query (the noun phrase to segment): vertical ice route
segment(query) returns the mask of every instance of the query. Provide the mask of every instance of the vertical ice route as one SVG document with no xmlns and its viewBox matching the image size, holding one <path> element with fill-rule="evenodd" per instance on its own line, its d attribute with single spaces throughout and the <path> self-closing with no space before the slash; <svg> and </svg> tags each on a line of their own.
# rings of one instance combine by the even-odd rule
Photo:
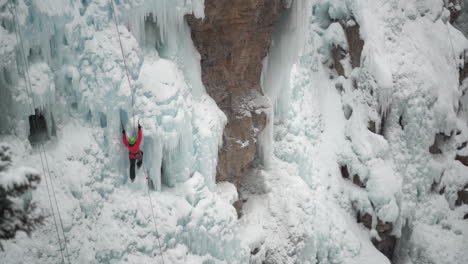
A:
<svg viewBox="0 0 468 264">
<path fill-rule="evenodd" d="M 112 9 L 112 14 L 116 32 L 118 37 L 121 53 L 124 64 L 127 79 L 131 93 L 131 103 L 133 122 L 133 128 L 135 131 L 135 118 L 134 103 L 134 99 L 135 89 L 132 85 L 130 79 L 129 70 L 128 72 L 128 67 L 124 51 L 118 26 L 117 19 L 117 15 L 115 11 L 116 10 L 114 0 L 110 0 L 110 4 Z"/>
<path fill-rule="evenodd" d="M 58 12 L 49 16 L 46 4 L 40 1 L 19 1 L 22 18 L 32 16 L 37 23 L 31 24 L 26 20 L 20 24 L 29 36 L 31 30 L 42 32 L 43 42 L 40 46 L 25 39 L 26 50 L 40 48 L 46 57 L 49 52 L 67 52 L 65 70 L 54 72 L 49 75 L 58 79 L 51 94 L 50 110 L 60 112 L 58 137 L 44 145 L 50 160 L 57 164 L 64 177 L 55 178 L 57 199 L 61 200 L 66 234 L 72 259 L 81 263 L 100 263 L 126 261 L 132 263 L 154 263 L 158 249 L 155 244 L 150 212 L 145 205 L 149 202 L 142 192 L 144 178 L 139 176 L 140 186 L 126 188 L 122 161 L 126 158 L 114 133 L 118 123 L 115 109 L 127 109 L 131 90 L 127 88 L 117 40 L 109 12 L 109 1 L 46 1 L 57 5 Z M 174 49 L 183 49 L 183 54 L 175 58 L 164 59 L 158 56 L 153 60 L 165 65 L 156 65 L 148 57 L 142 43 L 136 43 L 135 31 L 127 32 L 122 24 L 119 28 L 131 76 L 138 76 L 139 65 L 153 67 L 152 71 L 169 73 L 169 77 L 154 81 L 146 79 L 131 80 L 138 87 L 135 96 L 135 114 L 142 112 L 155 123 L 144 122 L 156 140 L 154 146 L 156 156 L 146 156 L 153 161 L 161 157 L 160 151 L 177 155 L 181 152 L 197 155 L 196 165 L 189 158 L 181 167 L 200 172 L 184 177 L 173 177 L 172 185 L 163 192 L 151 192 L 153 201 L 166 262 L 177 263 L 200 263 L 204 260 L 208 261 L 225 259 L 231 263 L 243 258 L 244 252 L 240 251 L 235 231 L 235 212 L 230 204 L 219 199 L 219 195 L 214 195 L 214 173 L 217 152 L 225 117 L 197 80 L 199 59 L 191 41 L 188 27 L 185 23 L 182 33 L 173 29 L 169 32 L 179 45 Z M 7 263 L 28 262 L 61 262 L 51 223 L 32 234 L 33 240 L 19 236 L 14 242 L 8 244 L 6 253 L 0 253 L 2 260 L 4 255 Z M 157 5 L 165 1 L 126 1 L 116 2 L 118 8 L 134 4 L 146 10 L 150 5 L 171 17 L 167 23 L 172 29 L 173 13 L 189 12 L 177 8 L 191 3 L 183 0 L 165 10 Z M 183 91 L 167 104 L 159 104 L 154 94 L 162 86 L 167 91 Z M 23 158 L 22 163 L 33 166 L 40 163 L 38 153 L 30 153 L 26 143 L 18 152 Z M 41 78 L 45 73 L 33 69 L 39 64 L 48 70 L 52 63 L 62 62 L 59 57 L 47 61 L 36 58 L 39 63 L 31 63 L 32 79 Z M 34 195 L 40 207 L 47 210 L 46 187 L 43 183 Z M 56 45 L 52 51 L 47 45 L 49 37 L 54 34 Z M 183 137 L 183 145 L 193 145 L 193 148 L 179 148 L 174 144 Z M 26 141 L 24 136 L 11 136 L 14 145 L 16 140 Z M 181 71 L 183 67 L 193 72 L 193 76 Z M 70 6 L 69 12 L 61 12 L 64 5 Z M 100 117 L 106 119 L 107 126 L 100 123 Z M 40 84 L 53 84 L 54 78 Z M 148 89 L 139 89 L 144 83 L 148 84 Z M 161 118 L 165 123 L 155 129 Z M 37 82 L 33 88 L 37 98 Z M 226 235 L 217 238 L 218 232 Z M 181 128 L 180 123 L 189 124 Z M 186 133 L 181 135 L 180 131 L 185 129 Z M 167 65 L 172 66 L 160 71 Z"/>
<path fill-rule="evenodd" d="M 131 92 L 131 104 L 133 120 L 133 127 L 135 130 L 135 121 L 134 100 L 135 88 L 131 84 L 128 68 L 122 43 L 119 30 L 118 29 L 117 19 L 116 17 L 117 15 L 115 11 L 116 10 L 114 0 L 110 0 L 112 9 L 112 14 L 115 26 L 116 32 L 118 36 L 119 43 L 124 64 L 127 79 Z M 158 243 L 159 249 L 159 253 L 163 264 L 164 264 L 164 258 L 158 230 L 157 229 L 157 225 L 156 221 L 152 202 L 150 194 L 150 179 L 147 171 L 144 165 L 143 166 L 144 172 L 146 176 L 147 186 L 147 193 L 150 204 L 154 226 Z"/>
<path fill-rule="evenodd" d="M 163 264 L 165 263 L 161 244 L 158 230 L 154 212 L 152 200 L 150 194 L 149 176 L 145 166 L 143 163 L 143 169 L 145 173 L 147 182 L 147 193 L 150 205 L 153 221 L 154 226 L 159 248 L 159 253 Z"/>
<path fill-rule="evenodd" d="M 322 154 L 318 158 L 320 159 L 320 163 L 325 164 L 324 168 L 332 168 L 336 167 L 336 153 L 339 153 L 340 149 L 339 148 L 344 145 L 345 126 L 346 122 L 343 113 L 341 101 L 341 97 L 338 93 L 336 89 L 332 87 L 332 83 L 326 82 L 322 79 L 317 83 L 318 97 L 323 100 L 317 100 L 320 106 L 320 110 L 325 124 L 323 134 L 323 139 L 318 147 L 319 151 L 318 152 Z"/>
</svg>

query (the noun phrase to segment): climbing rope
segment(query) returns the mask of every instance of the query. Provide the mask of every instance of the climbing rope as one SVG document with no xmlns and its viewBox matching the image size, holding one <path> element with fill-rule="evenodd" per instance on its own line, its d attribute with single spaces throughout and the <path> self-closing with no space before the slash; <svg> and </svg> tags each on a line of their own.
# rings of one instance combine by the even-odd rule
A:
<svg viewBox="0 0 468 264">
<path fill-rule="evenodd" d="M 115 9 L 116 11 L 114 0 L 110 0 L 112 10 L 112 14 L 115 27 L 119 42 L 122 58 L 124 63 L 127 80 L 131 91 L 131 105 L 133 121 L 133 127 L 135 131 L 135 122 L 134 99 L 135 89 L 131 86 L 130 76 L 122 43 L 117 21 L 116 14 Z M 148 174 L 144 165 L 143 164 L 143 168 L 145 172 L 147 183 L 147 193 L 151 208 L 152 216 L 155 230 L 159 248 L 160 254 L 161 259 L 163 264 L 164 264 L 164 260 L 161 243 L 159 238 L 159 234 L 157 230 L 156 218 L 155 217 L 152 201 L 150 194 L 150 190 L 149 183 L 150 179 Z M 122 125 L 123 128 L 123 124 Z"/>
<path fill-rule="evenodd" d="M 41 164 L 46 181 L 46 187 L 53 218 L 58 240 L 59 245 L 61 253 L 62 262 L 65 263 L 65 259 L 59 230 L 53 206 L 52 199 L 51 191 L 52 189 L 53 196 L 57 209 L 58 215 L 61 225 L 67 259 L 69 263 L 71 263 L 69 257 L 65 233 L 64 234 L 63 224 L 54 189 L 52 183 L 52 177 L 51 177 L 47 158 L 43 144 L 40 141 L 40 153 L 39 153 Z M 18 15 L 16 5 L 10 0 L 10 10 L 13 16 L 14 27 L 15 31 L 15 36 L 18 44 L 21 44 L 19 49 L 20 53 L 20 57 L 24 64 L 19 63 L 16 65 L 21 65 L 23 75 L 25 82 L 25 86 L 28 97 L 28 103 L 31 108 L 32 113 L 35 113 L 36 106 L 35 101 L 33 95 L 28 63 L 27 58 L 25 54 L 21 31 L 20 26 L 18 20 Z M 34 118 L 33 121 L 37 127 L 37 122 Z M 51 185 L 51 188 L 49 188 L 49 180 Z M 47 166 L 43 165 L 45 160 L 46 165 Z M 17 68 L 17 69 L 19 73 L 19 69 Z M 44 158 L 41 156 L 44 155 Z"/>
<path fill-rule="evenodd" d="M 54 185 L 52 180 L 50 180 L 50 183 L 54 199 L 57 210 L 58 216 L 64 239 L 65 243 L 64 242 L 65 250 L 68 262 L 71 263 L 69 256 L 68 248 L 66 238 L 64 231 L 64 228 L 62 219 L 58 204 L 56 198 Z M 43 145 L 42 143 L 41 145 L 43 149 L 44 156 L 46 157 L 45 162 L 46 160 L 46 166 L 49 174 L 49 178 L 51 178 L 51 172 L 49 168 L 48 161 Z M 55 172 L 54 173 L 56 176 Z M 63 174 L 62 177 L 63 179 Z"/>
<path fill-rule="evenodd" d="M 131 103 L 133 122 L 133 127 L 135 131 L 135 121 L 134 100 L 134 90 L 131 85 L 130 76 L 126 59 L 123 47 L 120 34 L 118 27 L 116 15 L 115 9 L 116 11 L 114 0 L 110 0 L 111 4 L 112 12 L 113 19 L 119 42 L 121 52 L 125 68 L 126 75 L 129 87 L 131 91 Z"/>
<path fill-rule="evenodd" d="M 20 30 L 19 27 L 19 23 L 16 19 L 17 15 L 17 11 L 16 6 L 12 3 L 14 2 L 10 1 L 10 12 L 12 13 L 14 26 L 16 40 L 18 44 L 21 44 L 21 48 L 19 49 L 21 61 L 22 60 L 24 59 L 22 58 L 26 56 L 22 53 L 24 52 L 24 48 L 23 44 L 21 40 L 21 35 L 18 36 Z M 36 105 L 35 104 L 34 97 L 30 95 L 27 83 L 26 71 L 23 64 L 19 63 L 17 63 L 17 67 L 18 73 L 19 74 L 18 66 L 20 66 L 22 70 L 22 73 L 24 77 L 26 92 L 28 96 L 28 105 L 31 107 L 31 111 L 34 115 L 36 109 L 32 107 Z M 29 100 L 32 100 L 32 106 L 30 101 Z"/>
<path fill-rule="evenodd" d="M 149 183 L 150 179 L 144 164 L 143 165 L 143 169 L 145 172 L 147 183 L 147 193 L 151 208 L 153 221 L 157 239 L 159 247 L 160 255 L 163 264 L 164 264 L 164 259 L 163 255 L 162 248 L 159 236 L 159 231 L 158 233 L 157 227 L 156 220 L 153 207 L 152 200 L 150 194 L 150 185 Z"/>
</svg>

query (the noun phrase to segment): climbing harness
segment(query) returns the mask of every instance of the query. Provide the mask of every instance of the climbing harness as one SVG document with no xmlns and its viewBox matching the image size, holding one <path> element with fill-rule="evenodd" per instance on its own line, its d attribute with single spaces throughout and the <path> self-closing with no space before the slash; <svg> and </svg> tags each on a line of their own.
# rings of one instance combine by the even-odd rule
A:
<svg viewBox="0 0 468 264">
<path fill-rule="evenodd" d="M 113 19 L 118 38 L 122 56 L 125 68 L 127 80 L 131 91 L 131 104 L 133 120 L 133 127 L 135 130 L 135 118 L 134 103 L 134 99 L 135 89 L 131 86 L 130 76 L 123 47 L 117 22 L 116 14 L 115 9 L 116 11 L 114 0 L 110 0 L 111 4 L 112 12 Z M 159 248 L 160 256 L 163 264 L 164 264 L 164 260 L 161 243 L 159 238 L 159 234 L 157 230 L 156 218 L 155 217 L 152 201 L 150 194 L 150 185 L 152 185 L 152 181 L 143 163 L 143 169 L 145 172 L 147 183 L 147 193 L 151 208 L 153 221 Z M 122 130 L 124 130 L 123 122 L 121 121 Z M 139 119 L 138 122 L 139 125 Z"/>
<path fill-rule="evenodd" d="M 42 167 L 46 182 L 46 187 L 55 227 L 58 241 L 61 253 L 62 262 L 65 263 L 64 249 L 69 264 L 71 263 L 68 250 L 66 237 L 64 231 L 63 223 L 54 188 L 47 156 L 42 142 L 39 142 L 40 148 L 40 152 L 39 154 Z M 24 64 L 19 63 L 16 65 L 21 65 L 23 75 L 25 83 L 25 86 L 28 97 L 28 103 L 31 108 L 32 113 L 34 113 L 36 108 L 35 100 L 34 100 L 27 58 L 25 54 L 21 31 L 18 19 L 18 15 L 16 6 L 11 0 L 10 5 L 10 10 L 13 16 L 14 29 L 17 42 L 20 46 L 19 51 L 21 59 Z M 62 247 L 62 243 L 53 205 L 52 199 L 54 200 L 62 232 L 64 247 Z M 32 122 L 37 122 L 34 118 Z"/>
</svg>

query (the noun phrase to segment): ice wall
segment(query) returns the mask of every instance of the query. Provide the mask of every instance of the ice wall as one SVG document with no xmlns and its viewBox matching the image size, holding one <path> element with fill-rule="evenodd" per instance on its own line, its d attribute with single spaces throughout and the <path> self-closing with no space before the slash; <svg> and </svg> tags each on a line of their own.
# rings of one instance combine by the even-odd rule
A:
<svg viewBox="0 0 468 264">
<path fill-rule="evenodd" d="M 389 258 L 398 263 L 418 263 L 422 259 L 439 263 L 462 263 L 467 256 L 460 246 L 454 246 L 447 253 L 450 257 L 445 260 L 440 253 L 446 246 L 433 237 L 440 236 L 453 245 L 466 241 L 466 223 L 462 222 L 467 206 L 455 207 L 456 191 L 467 187 L 466 167 L 454 158 L 463 146 L 466 121 L 459 106 L 462 89 L 458 82 L 459 68 L 463 66 L 462 54 L 468 47 L 467 39 L 448 22 L 448 13 L 442 1 L 296 1 L 288 14 L 278 23 L 271 51 L 265 62 L 263 89 L 274 104 L 269 119 L 270 134 L 266 133 L 262 143 L 266 153 L 272 153 L 270 165 L 286 175 L 258 176 L 265 193 L 261 195 L 251 190 L 260 183 L 254 182 L 245 188 L 247 200 L 246 225 L 255 225 L 259 203 L 273 204 L 276 196 L 288 197 L 306 184 L 310 187 L 310 202 L 306 200 L 300 210 L 289 212 L 301 219 L 302 227 L 294 230 L 284 230 L 284 240 L 300 239 L 302 247 L 295 247 L 309 259 L 314 255 L 317 262 L 360 263 L 359 258 L 365 256 L 372 258 L 372 263 L 383 263 L 387 261 L 372 245 L 354 249 L 326 243 L 322 238 L 328 236 L 332 242 L 347 239 L 342 233 L 352 232 L 358 239 L 361 230 Z M 251 248 L 263 254 L 252 258 L 265 260 L 298 258 L 278 250 L 278 242 L 265 231 L 251 243 Z M 358 33 L 364 44 L 359 61 L 352 61 L 356 51 L 349 28 L 359 24 Z M 308 208 L 314 208 L 313 218 L 317 218 L 325 200 L 336 204 L 323 209 L 330 222 L 320 224 L 308 218 Z M 295 185 L 294 191 L 276 186 L 275 182 L 284 182 L 279 186 L 287 186 L 298 175 L 304 183 Z M 263 214 L 287 223 L 292 218 L 268 212 Z M 443 231 L 439 220 L 448 224 L 457 231 Z M 351 220 L 342 224 L 333 221 L 340 218 Z M 300 12 L 294 14 L 294 5 L 301 5 Z M 291 18 L 302 19 L 303 28 Z M 432 154 L 433 146 L 438 146 L 440 152 Z M 331 234 L 325 233 L 330 229 L 339 230 Z M 360 243 L 351 239 L 347 244 Z M 327 234 L 322 237 L 308 234 Z M 330 254 L 338 249 L 341 254 Z M 298 44 L 290 39 L 302 40 Z M 287 201 L 294 204 L 295 197 Z M 340 258 L 349 253 L 348 258 Z"/>
<path fill-rule="evenodd" d="M 35 107 L 45 111 L 48 125 L 55 121 L 57 133 L 44 147 L 51 164 L 51 173 L 58 190 L 59 208 L 64 216 L 64 234 L 67 238 L 71 259 L 87 263 L 136 262 L 143 263 L 153 261 L 163 253 L 170 263 L 226 261 L 233 263 L 243 260 L 244 252 L 236 235 L 236 214 L 231 201 L 224 200 L 216 193 L 215 174 L 218 153 L 226 118 L 205 91 L 201 81 L 200 58 L 193 45 L 184 15 L 192 12 L 197 17 L 203 17 L 204 1 L 115 1 L 117 25 L 129 71 L 130 85 L 127 79 L 116 29 L 113 20 L 111 1 L 49 1 L 20 0 L 16 1 L 0 1 L 0 52 L 1 56 L 0 101 L 3 114 L 0 121 L 1 140 L 10 142 L 22 158 L 20 164 L 39 168 L 39 149 L 30 147 L 28 141 L 28 116 L 35 111 L 30 107 L 23 72 L 29 73 Z M 2 255 L 7 263 L 34 262 L 39 259 L 44 262 L 59 262 L 59 247 L 54 235 L 54 226 L 47 203 L 45 186 L 41 185 L 34 196 L 44 213 L 49 216 L 45 224 L 29 239 L 21 236 Z M 128 154 L 121 142 L 121 120 L 129 136 L 135 134 L 138 119 L 143 127 L 144 170 L 137 171 L 137 182 L 131 186 L 128 179 Z M 146 174 L 154 180 L 158 193 L 152 193 L 158 230 L 154 230 L 153 221 L 147 198 L 145 180 Z M 161 249 L 156 242 L 156 236 L 161 240 Z M 27 62 L 21 58 L 24 49 Z"/>
<path fill-rule="evenodd" d="M 32 80 L 34 100 L 38 107 L 46 109 L 48 118 L 52 114 L 60 121 L 67 119 L 69 115 L 79 115 L 90 124 L 100 126 L 105 132 L 101 142 L 108 152 L 123 151 L 117 145 L 120 118 L 130 132 L 134 132 L 137 119 L 141 119 L 148 144 L 144 147 L 148 152 L 145 157 L 151 165 L 150 172 L 157 182 L 161 181 L 161 163 L 171 177 L 164 175 L 162 181 L 171 187 L 175 182 L 187 180 L 195 170 L 202 168 L 210 186 L 214 186 L 212 179 L 217 150 L 225 118 L 205 92 L 200 79 L 198 58 L 183 17 L 187 13 L 192 13 L 198 17 L 203 17 L 203 1 L 175 2 L 165 1 L 123 1 L 116 5 L 116 16 L 126 59 L 129 66 L 131 89 L 127 81 L 118 38 L 112 18 L 110 1 L 84 2 L 56 2 L 17 1 L 18 30 L 21 34 Z M 20 113 L 19 109 L 26 109 L 27 97 L 24 91 L 19 90 L 19 95 L 9 94 L 13 86 L 24 87 L 16 66 L 24 66 L 24 61 L 19 60 L 20 44 L 15 45 L 15 28 L 13 6 L 5 4 L 2 18 L 6 27 L 1 29 L 5 31 L 4 64 L 3 87 L 11 89 L 3 89 L 5 106 L 16 100 L 18 108 L 4 107 L 9 116 L 25 122 L 26 113 Z M 202 121 L 194 121 L 192 104 L 201 104 L 210 109 L 211 119 L 207 118 L 206 124 L 213 133 L 209 136 L 205 133 L 196 133 L 193 123 L 200 127 Z M 12 128 L 15 120 L 5 120 L 1 126 Z M 122 164 L 124 160 L 116 160 L 114 166 Z M 166 76 L 162 80 L 152 76 Z M 132 109 L 132 96 L 136 101 Z M 202 162 L 202 157 L 212 157 Z M 15 132 L 24 131 L 23 126 Z"/>
</svg>

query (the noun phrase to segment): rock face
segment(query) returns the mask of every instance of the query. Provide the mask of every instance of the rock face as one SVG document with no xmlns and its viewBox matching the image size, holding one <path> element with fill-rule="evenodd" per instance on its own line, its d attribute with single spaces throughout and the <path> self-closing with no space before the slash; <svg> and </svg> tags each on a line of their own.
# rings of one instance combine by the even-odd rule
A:
<svg viewBox="0 0 468 264">
<path fill-rule="evenodd" d="M 468 78 L 468 52 L 466 52 L 464 58 L 465 62 L 463 67 L 460 68 L 459 73 L 459 83 L 462 84 L 465 79 Z"/>
<path fill-rule="evenodd" d="M 343 65 L 342 66 L 341 61 L 344 57 L 345 59 L 345 52 L 346 52 L 343 48 L 339 46 L 334 46 L 331 52 L 333 60 L 334 67 L 339 76 L 345 76 L 345 73 Z"/>
<path fill-rule="evenodd" d="M 349 47 L 349 51 L 351 59 L 351 63 L 353 68 L 360 67 L 362 50 L 363 50 L 364 42 L 361 38 L 360 35 L 360 26 L 353 18 L 351 19 L 345 23 L 343 23 Z"/>
<path fill-rule="evenodd" d="M 457 199 L 455 203 L 455 205 L 459 206 L 463 204 L 468 204 L 468 184 L 465 184 L 465 185 L 462 190 L 458 191 L 457 194 Z"/>
<path fill-rule="evenodd" d="M 429 148 L 429 152 L 432 154 L 440 154 L 442 153 L 441 146 L 447 141 L 450 139 L 450 136 L 448 136 L 442 133 L 437 133 L 435 137 L 433 145 L 432 144 Z"/>
<path fill-rule="evenodd" d="M 358 174 L 353 174 L 352 181 L 353 183 L 361 188 L 366 188 L 366 184 L 362 181 Z M 344 165 L 340 167 L 340 170 L 343 178 L 347 179 L 351 179 L 350 176 L 350 174 L 347 165 Z"/>
<path fill-rule="evenodd" d="M 375 229 L 379 235 L 379 239 L 375 238 L 372 238 L 372 242 L 376 248 L 384 254 L 390 260 L 392 260 L 393 254 L 395 248 L 396 242 L 396 237 L 392 233 L 393 227 L 392 223 L 384 222 L 377 218 L 377 223 Z M 362 214 L 358 211 L 357 219 L 358 223 L 362 223 L 362 224 L 369 229 L 372 229 L 372 223 L 373 219 L 372 216 L 367 213 Z"/>
<path fill-rule="evenodd" d="M 239 188 L 241 180 L 246 173 L 257 153 L 257 137 L 266 126 L 267 118 L 265 110 L 268 106 L 268 102 L 263 95 L 260 83 L 262 68 L 262 61 L 270 48 L 273 24 L 285 7 L 285 0 L 205 0 L 205 20 L 196 19 L 190 15 L 187 19 L 192 31 L 192 38 L 201 56 L 202 79 L 208 93 L 215 101 L 228 118 L 228 122 L 223 134 L 223 146 L 220 151 L 217 172 L 217 181 L 228 181 L 233 183 Z"/>
<path fill-rule="evenodd" d="M 466 156 L 456 155 L 455 160 L 456 160 L 460 161 L 463 165 L 468 166 L 468 156 Z"/>
<path fill-rule="evenodd" d="M 468 188 L 463 189 L 465 190 L 458 191 L 457 196 L 458 194 L 457 202 L 456 200 L 456 205 L 467 204 L 468 204 Z"/>
<path fill-rule="evenodd" d="M 350 62 L 353 69 L 359 67 L 360 67 L 362 50 L 363 50 L 364 42 L 361 38 L 360 33 L 360 25 L 356 22 L 354 18 L 350 18 L 349 20 L 345 20 L 339 21 L 344 30 L 348 44 L 348 50 L 345 50 L 344 47 L 338 46 L 333 46 L 331 51 L 333 62 L 333 66 L 336 71 L 338 75 L 346 77 L 344 68 L 341 62 L 341 60 L 345 58 L 348 52 L 350 57 Z"/>
<path fill-rule="evenodd" d="M 450 23 L 454 23 L 460 15 L 462 10 L 462 4 L 463 6 L 462 0 L 449 0 L 448 3 L 447 7 L 450 12 Z"/>
</svg>

